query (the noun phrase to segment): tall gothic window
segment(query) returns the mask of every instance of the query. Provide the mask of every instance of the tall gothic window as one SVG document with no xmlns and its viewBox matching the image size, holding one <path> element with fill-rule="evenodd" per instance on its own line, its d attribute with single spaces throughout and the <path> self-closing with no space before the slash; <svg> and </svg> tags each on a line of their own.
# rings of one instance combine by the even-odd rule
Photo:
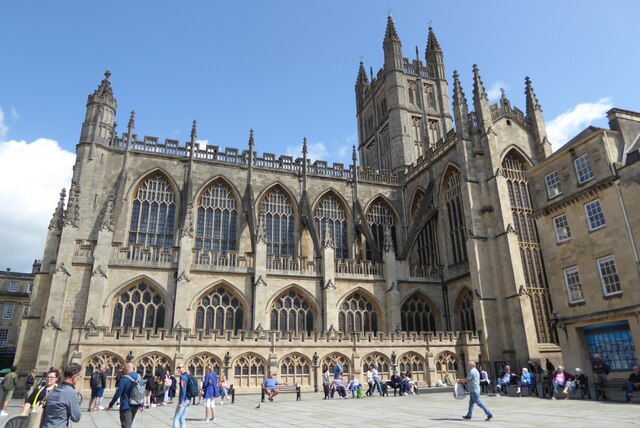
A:
<svg viewBox="0 0 640 428">
<path fill-rule="evenodd" d="M 330 373 L 333 373 L 336 362 L 340 364 L 342 368 L 343 374 L 343 378 L 349 379 L 352 371 L 351 368 L 351 362 L 349 358 L 342 354 L 336 352 L 326 355 L 321 361 L 320 366 L 324 373 L 328 367 Z"/>
<path fill-rule="evenodd" d="M 381 379 L 388 379 L 392 374 L 390 368 L 391 366 L 389 358 L 377 352 L 373 352 L 362 359 L 363 372 L 366 372 L 370 368 L 376 365 Z"/>
<path fill-rule="evenodd" d="M 196 310 L 196 329 L 205 329 L 207 333 L 214 330 L 220 333 L 226 330 L 230 330 L 237 331 L 243 328 L 243 320 L 244 310 L 238 298 L 224 287 L 218 287 L 206 293 L 199 301 Z"/>
<path fill-rule="evenodd" d="M 274 256 L 275 258 L 286 257 L 292 257 L 294 254 L 294 221 L 293 208 L 290 200 L 288 196 L 277 187 L 268 193 L 264 198 L 261 205 L 261 210 L 265 216 L 265 227 L 267 247 L 267 254 Z"/>
<path fill-rule="evenodd" d="M 391 171 L 391 148 L 390 141 L 389 130 L 386 126 L 379 134 L 380 148 L 380 170 Z"/>
<path fill-rule="evenodd" d="M 551 306 L 549 292 L 545 277 L 542 270 L 542 256 L 529 193 L 527 178 L 525 172 L 527 165 L 516 153 L 510 152 L 505 158 L 502 164 L 503 174 L 506 180 L 515 231 L 517 233 L 526 286 L 529 292 L 536 325 L 538 341 L 542 343 L 557 342 L 556 332 L 552 329 L 550 320 Z"/>
<path fill-rule="evenodd" d="M 238 357 L 234 365 L 234 384 L 240 387 L 257 387 L 262 384 L 265 377 L 267 365 L 265 360 L 261 356 L 251 353 L 245 353 Z"/>
<path fill-rule="evenodd" d="M 404 302 L 401 308 L 401 315 L 402 331 L 428 332 L 429 331 L 436 332 L 436 313 L 432 307 L 431 302 L 422 294 L 416 293 Z"/>
<path fill-rule="evenodd" d="M 467 260 L 466 238 L 465 229 L 465 222 L 462 199 L 461 184 L 461 176 L 458 170 L 452 169 L 448 172 L 445 182 L 445 193 L 449 227 L 449 234 L 451 249 L 452 260 L 456 264 Z"/>
<path fill-rule="evenodd" d="M 422 119 L 419 117 L 412 117 L 412 125 L 415 154 L 416 159 L 423 155 L 424 155 L 424 148 L 422 134 Z"/>
<path fill-rule="evenodd" d="M 443 381 L 447 376 L 451 381 L 455 381 L 457 379 L 458 365 L 458 358 L 455 354 L 451 352 L 445 351 L 435 357 L 435 363 L 436 379 Z"/>
<path fill-rule="evenodd" d="M 394 217 L 392 211 L 382 199 L 379 200 L 374 202 L 369 208 L 366 215 L 367 221 L 369 223 L 373 237 L 377 247 L 380 252 L 383 248 L 384 240 L 384 230 L 385 226 L 390 226 L 394 251 L 397 253 L 396 236 L 396 230 L 394 222 Z M 374 254 L 373 249 L 367 241 L 366 252 L 366 256 L 367 260 L 374 260 Z"/>
<path fill-rule="evenodd" d="M 165 303 L 159 293 L 144 283 L 140 283 L 124 290 L 116 297 L 113 308 L 112 327 L 117 328 L 122 328 L 126 332 L 131 328 L 135 328 L 139 330 L 146 328 L 158 329 L 164 327 L 165 313 Z"/>
<path fill-rule="evenodd" d="M 358 292 L 354 292 L 352 295 L 345 299 L 340 308 L 339 317 L 339 330 L 345 333 L 358 332 L 364 333 L 369 332 L 377 333 L 378 329 L 378 317 L 374 305 L 368 299 Z"/>
<path fill-rule="evenodd" d="M 221 374 L 220 368 L 222 367 L 221 360 L 213 354 L 206 352 L 202 352 L 191 357 L 187 360 L 186 365 L 189 373 L 199 378 L 202 378 L 206 372 L 206 369 L 209 364 L 216 373 Z"/>
<path fill-rule="evenodd" d="M 279 381 L 289 385 L 303 385 L 310 386 L 312 385 L 311 378 L 311 361 L 303 355 L 299 353 L 293 353 L 285 356 L 280 362 L 280 377 Z"/>
<path fill-rule="evenodd" d="M 405 373 L 409 371 L 412 372 L 412 379 L 415 381 L 420 382 L 424 381 L 425 377 L 425 371 L 426 363 L 424 358 L 418 354 L 414 352 L 409 352 L 402 355 L 398 358 L 398 368 L 400 372 Z"/>
<path fill-rule="evenodd" d="M 473 305 L 473 297 L 469 289 L 465 289 L 465 291 L 461 292 L 456 303 L 454 312 L 457 318 L 459 329 L 462 330 L 475 331 L 476 329 L 475 317 Z"/>
<path fill-rule="evenodd" d="M 236 251 L 237 247 L 236 236 L 237 216 L 236 201 L 234 196 L 229 187 L 223 181 L 218 180 L 207 187 L 202 193 L 198 202 L 196 240 L 195 245 L 198 250 L 210 251 L 224 255 L 229 251 Z"/>
<path fill-rule="evenodd" d="M 300 332 L 305 332 L 309 333 L 313 331 L 313 322 L 314 314 L 310 304 L 304 296 L 296 291 L 290 290 L 282 295 L 274 301 L 271 311 L 271 330 L 276 330 L 282 333 L 291 332 L 299 333 Z"/>
<path fill-rule="evenodd" d="M 429 119 L 428 122 L 428 129 L 430 144 L 430 146 L 434 146 L 439 139 L 440 141 L 441 135 L 439 121 L 434 119 Z"/>
<path fill-rule="evenodd" d="M 329 194 L 323 197 L 319 202 L 315 211 L 315 223 L 321 237 L 321 241 L 325 240 L 326 225 L 328 223 L 335 250 L 335 257 L 339 259 L 344 259 L 348 258 L 348 246 L 347 223 L 344 209 L 342 205 L 334 195 Z"/>
<path fill-rule="evenodd" d="M 435 96 L 434 87 L 430 85 L 425 85 L 424 90 L 425 95 L 427 100 L 427 107 L 433 109 L 437 108 L 436 107 L 436 103 Z"/>
<path fill-rule="evenodd" d="M 172 364 L 172 360 L 163 354 L 153 352 L 142 356 L 135 361 L 134 365 L 138 371 L 142 371 L 143 375 L 151 374 L 154 375 L 158 367 L 165 365 L 169 368 Z"/>
<path fill-rule="evenodd" d="M 157 246 L 167 250 L 173 246 L 173 233 L 176 206 L 174 193 L 170 183 L 162 174 L 157 173 L 148 177 L 139 184 L 132 207 L 131 220 L 129 232 L 129 243 L 140 245 L 144 247 Z"/>
</svg>

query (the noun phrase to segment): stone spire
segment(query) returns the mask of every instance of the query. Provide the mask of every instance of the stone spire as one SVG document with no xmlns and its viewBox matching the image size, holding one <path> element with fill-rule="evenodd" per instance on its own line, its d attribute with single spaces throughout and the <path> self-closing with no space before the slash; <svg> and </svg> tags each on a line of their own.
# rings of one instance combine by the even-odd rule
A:
<svg viewBox="0 0 640 428">
<path fill-rule="evenodd" d="M 248 159 L 248 185 L 251 185 L 253 167 L 254 159 L 254 130 L 250 128 L 250 134 L 248 144 L 249 148 Z"/>
<path fill-rule="evenodd" d="M 454 70 L 453 77 L 453 100 L 454 118 L 458 134 L 464 139 L 468 137 L 469 134 L 468 117 L 469 112 L 466 97 L 460 82 L 458 72 Z"/>
<path fill-rule="evenodd" d="M 190 163 L 191 161 L 192 163 L 194 156 L 197 138 L 197 121 L 193 120 L 192 124 L 192 128 L 190 136 L 191 138 Z"/>
<path fill-rule="evenodd" d="M 111 72 L 107 69 L 104 74 L 105 78 L 101 82 L 98 88 L 94 91 L 93 96 L 98 97 L 113 97 L 113 93 L 110 81 Z"/>
<path fill-rule="evenodd" d="M 361 85 L 368 86 L 370 82 L 369 81 L 364 65 L 363 61 L 360 61 L 359 68 L 356 85 L 360 86 Z"/>
<path fill-rule="evenodd" d="M 384 67 L 386 71 L 395 70 L 403 71 L 403 63 L 401 42 L 396 31 L 394 21 L 390 14 L 387 20 L 387 25 L 383 44 L 384 56 Z"/>
<path fill-rule="evenodd" d="M 124 158 L 122 171 L 126 174 L 126 168 L 128 164 L 129 155 L 133 137 L 133 131 L 135 127 L 135 111 L 132 110 L 130 116 L 127 127 L 127 137 L 125 154 Z"/>
<path fill-rule="evenodd" d="M 474 63 L 473 68 L 473 103 L 478 125 L 481 129 L 483 133 L 487 132 L 491 127 L 493 122 L 492 119 L 490 107 L 487 94 L 480 75 L 478 66 Z"/>
<path fill-rule="evenodd" d="M 117 102 L 113 95 L 110 79 L 111 72 L 107 70 L 104 74 L 105 78 L 101 82 L 97 89 L 93 93 L 88 96 L 87 101 L 85 118 L 81 132 L 80 143 L 92 143 L 91 159 L 94 151 L 93 145 L 98 144 L 108 145 L 114 133 Z"/>
<path fill-rule="evenodd" d="M 551 155 L 552 151 L 551 144 L 547 137 L 546 128 L 543 115 L 542 110 L 534 91 L 532 85 L 530 78 L 526 76 L 525 81 L 526 109 L 526 118 L 534 132 L 537 144 L 536 147 L 536 154 L 538 162 L 539 162 Z"/>
<path fill-rule="evenodd" d="M 357 78 L 355 86 L 356 98 L 357 106 L 360 111 L 363 108 L 366 97 L 367 92 L 370 85 L 364 66 L 363 61 L 360 61 L 359 69 Z"/>
<path fill-rule="evenodd" d="M 51 230 L 61 230 L 63 226 L 64 222 L 64 202 L 66 198 L 66 189 L 63 188 L 60 193 L 60 198 L 57 205 L 56 209 L 55 209 L 51 220 L 48 229 Z"/>
<path fill-rule="evenodd" d="M 445 79 L 445 72 L 443 52 L 432 28 L 433 27 L 429 27 L 427 45 L 425 53 L 426 62 L 432 77 L 438 79 Z"/>
</svg>

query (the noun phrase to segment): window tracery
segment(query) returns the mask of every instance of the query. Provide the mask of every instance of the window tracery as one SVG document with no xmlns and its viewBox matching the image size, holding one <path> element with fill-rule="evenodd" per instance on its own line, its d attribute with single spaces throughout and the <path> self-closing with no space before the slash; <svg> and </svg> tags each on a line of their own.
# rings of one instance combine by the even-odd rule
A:
<svg viewBox="0 0 640 428">
<path fill-rule="evenodd" d="M 366 215 L 367 221 L 368 222 L 377 247 L 380 251 L 383 247 L 384 241 L 384 230 L 385 226 L 390 226 L 394 251 L 397 253 L 396 234 L 396 229 L 393 215 L 391 210 L 384 201 L 380 199 L 372 204 L 369 208 Z M 367 260 L 374 260 L 374 253 L 372 248 L 367 241 L 366 252 L 366 256 Z"/>
<path fill-rule="evenodd" d="M 142 181 L 139 185 L 132 204 L 131 221 L 129 231 L 129 243 L 146 247 L 157 246 L 169 251 L 173 244 L 174 225 L 176 204 L 175 197 L 171 184 L 162 174 L 157 173 Z"/>
<path fill-rule="evenodd" d="M 294 385 L 296 384 L 304 386 L 312 386 L 311 375 L 311 361 L 300 353 L 293 353 L 285 356 L 280 363 L 280 377 L 279 381 L 290 385 Z"/>
<path fill-rule="evenodd" d="M 195 246 L 197 250 L 210 251 L 224 255 L 229 251 L 233 252 L 237 250 L 236 236 L 237 232 L 237 215 L 236 200 L 230 188 L 223 181 L 218 180 L 206 188 L 199 197 L 197 212 L 197 222 Z"/>
<path fill-rule="evenodd" d="M 268 193 L 263 199 L 261 206 L 261 210 L 264 214 L 265 218 L 265 227 L 267 247 L 267 254 L 274 256 L 275 258 L 286 257 L 293 257 L 294 253 L 294 214 L 292 204 L 288 196 L 280 188 L 275 188 Z"/>
<path fill-rule="evenodd" d="M 239 387 L 257 387 L 261 385 L 266 375 L 267 365 L 265 360 L 258 355 L 251 353 L 246 353 L 239 356 L 234 365 L 234 383 Z"/>
<path fill-rule="evenodd" d="M 113 309 L 112 328 L 122 328 L 125 333 L 132 327 L 140 331 L 145 328 L 152 328 L 156 330 L 164 327 L 165 317 L 165 302 L 161 295 L 153 288 L 142 282 L 126 289 L 119 294 L 115 299 Z"/>
<path fill-rule="evenodd" d="M 196 309 L 196 329 L 203 329 L 208 333 L 214 330 L 221 333 L 227 330 L 232 330 L 235 332 L 243 328 L 243 323 L 244 309 L 238 297 L 223 286 L 218 286 L 208 292 L 199 299 Z"/>
<path fill-rule="evenodd" d="M 326 227 L 328 223 L 331 235 L 334 245 L 335 253 L 335 257 L 339 259 L 344 259 L 348 258 L 348 248 L 347 221 L 344 208 L 337 198 L 334 195 L 330 194 L 323 197 L 319 202 L 315 211 L 315 222 L 316 228 L 319 232 L 321 240 L 319 241 L 324 242 Z"/>
<path fill-rule="evenodd" d="M 271 312 L 271 330 L 279 331 L 283 334 L 290 332 L 300 333 L 301 332 L 309 333 L 313 331 L 313 326 L 314 314 L 311 305 L 305 296 L 294 290 L 290 290 L 283 294 L 273 302 Z"/>
<path fill-rule="evenodd" d="M 354 292 L 351 296 L 344 300 L 340 308 L 339 317 L 339 330 L 345 333 L 359 332 L 361 333 L 370 332 L 377 333 L 378 329 L 378 316 L 376 312 L 375 307 L 368 299 L 358 292 Z"/>
<path fill-rule="evenodd" d="M 417 292 L 404 302 L 401 308 L 401 324 L 402 331 L 428 332 L 429 331 L 436 332 L 436 312 L 432 307 L 431 302 L 423 295 Z"/>
<path fill-rule="evenodd" d="M 467 260 L 466 237 L 464 212 L 463 207 L 461 187 L 461 176 L 458 170 L 452 169 L 448 172 L 445 182 L 445 193 L 449 227 L 449 234 L 451 245 L 452 259 L 455 264 L 460 263 Z"/>
</svg>

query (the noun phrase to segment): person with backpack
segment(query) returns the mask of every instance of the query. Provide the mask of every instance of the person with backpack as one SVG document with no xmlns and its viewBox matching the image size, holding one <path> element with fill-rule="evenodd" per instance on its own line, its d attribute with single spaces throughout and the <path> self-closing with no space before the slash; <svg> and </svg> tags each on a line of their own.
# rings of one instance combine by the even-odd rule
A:
<svg viewBox="0 0 640 428">
<path fill-rule="evenodd" d="M 16 366 L 12 366 L 9 373 L 5 376 L 2 383 L 3 395 L 2 407 L 0 412 L 0 416 L 8 416 L 7 409 L 8 409 L 8 405 L 16 388 L 18 379 L 17 368 Z"/>
<path fill-rule="evenodd" d="M 94 371 L 91 376 L 90 380 L 91 394 L 91 398 L 88 407 L 88 412 L 103 410 L 102 401 L 106 387 L 107 381 L 107 366 L 103 364 L 98 367 L 98 370 Z"/>
<path fill-rule="evenodd" d="M 175 368 L 180 376 L 179 387 L 179 397 L 177 406 L 173 420 L 173 428 L 186 428 L 186 416 L 188 411 L 191 398 L 198 395 L 198 382 L 192 375 L 188 374 L 184 363 L 181 363 Z"/>
<path fill-rule="evenodd" d="M 122 376 L 115 394 L 108 406 L 107 411 L 110 412 L 115 403 L 120 399 L 119 415 L 122 428 L 131 428 L 135 416 L 138 411 L 143 412 L 144 408 L 145 386 L 146 382 L 141 375 L 135 372 L 133 363 L 130 362 L 125 364 Z"/>
</svg>

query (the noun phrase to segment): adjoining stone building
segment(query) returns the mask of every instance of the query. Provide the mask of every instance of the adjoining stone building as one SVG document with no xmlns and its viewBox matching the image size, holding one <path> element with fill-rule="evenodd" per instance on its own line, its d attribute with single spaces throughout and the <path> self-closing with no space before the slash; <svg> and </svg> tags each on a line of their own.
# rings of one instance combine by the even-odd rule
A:
<svg viewBox="0 0 640 428">
<path fill-rule="evenodd" d="M 197 375 L 208 362 L 228 376 L 239 392 L 257 391 L 264 374 L 272 369 L 286 382 L 298 382 L 308 391 L 316 387 L 321 367 L 340 359 L 346 373 L 358 373 L 377 362 L 385 379 L 394 370 L 413 370 L 414 379 L 432 385 L 439 379 L 463 375 L 465 359 L 479 361 L 492 372 L 507 362 L 517 367 L 535 358 L 561 358 L 552 322 L 549 289 L 546 282 L 525 171 L 551 154 L 542 113 L 529 79 L 525 79 L 526 113 L 512 105 L 504 94 L 498 104 L 490 104 L 477 67 L 473 66 L 473 95 L 471 112 L 457 72 L 453 74 L 452 105 L 442 49 L 430 28 L 424 60 L 404 58 L 394 22 L 389 17 L 384 40 L 384 65 L 375 75 L 360 64 L 355 87 L 359 141 L 351 165 L 307 160 L 306 141 L 300 158 L 255 152 L 253 131 L 246 149 L 197 147 L 195 121 L 189 143 L 136 136 L 133 112 L 126 133 L 118 135 L 115 128 L 116 107 L 109 73 L 88 99 L 68 201 L 64 191 L 51 221 L 41 269 L 36 278 L 30 319 L 25 320 L 18 358 L 20 365 L 42 368 L 78 361 L 89 372 L 102 361 L 119 368 L 127 358 L 147 371 L 162 363 L 184 362 Z"/>
<path fill-rule="evenodd" d="M 40 267 L 39 261 L 35 261 L 32 273 L 15 272 L 8 268 L 4 271 L 0 271 L 0 368 L 5 368 L 9 367 L 13 364 L 21 328 L 21 324 L 23 317 L 28 317 L 30 298 L 34 282 L 34 272 L 39 271 Z"/>
<path fill-rule="evenodd" d="M 640 342 L 640 266 L 638 256 L 638 245 L 640 237 L 640 161 L 640 114 L 615 108 L 608 112 L 610 129 L 591 127 L 587 128 L 543 162 L 527 171 L 533 194 L 535 216 L 541 238 L 546 270 L 554 304 L 554 321 L 561 331 L 560 337 L 565 363 L 568 368 L 583 367 L 590 369 L 592 356 L 598 352 L 610 364 L 613 374 L 626 378 L 634 365 L 638 363 L 637 347 Z"/>
</svg>

